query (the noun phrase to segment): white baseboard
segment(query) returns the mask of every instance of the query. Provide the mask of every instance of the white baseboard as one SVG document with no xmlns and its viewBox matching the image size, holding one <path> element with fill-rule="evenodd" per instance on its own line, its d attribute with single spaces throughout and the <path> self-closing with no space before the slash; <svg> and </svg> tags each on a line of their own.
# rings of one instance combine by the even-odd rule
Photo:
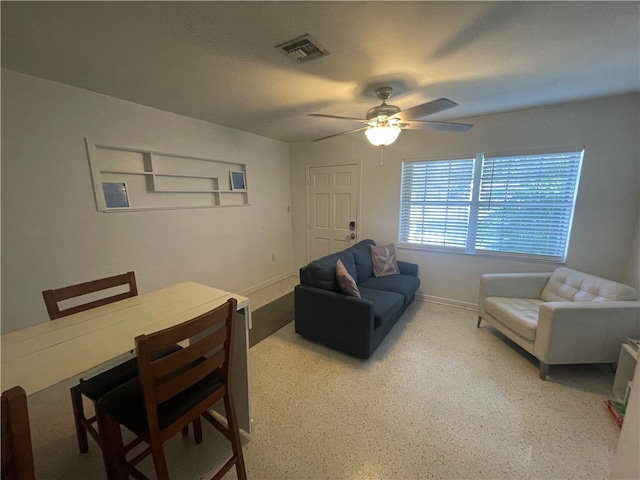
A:
<svg viewBox="0 0 640 480">
<path fill-rule="evenodd" d="M 273 284 L 292 276 L 297 275 L 296 273 L 293 272 L 289 273 L 285 273 L 276 277 L 270 279 L 248 288 L 238 292 L 241 295 L 245 296 L 263 288 L 267 287 Z"/>
<path fill-rule="evenodd" d="M 426 302 L 438 304 L 460 308 L 467 310 L 473 311 L 477 311 L 478 306 L 476 304 L 453 299 L 445 298 L 417 293 L 416 295 L 416 299 Z"/>
<path fill-rule="evenodd" d="M 477 311 L 477 304 L 458 300 L 416 293 L 415 298 L 420 301 L 450 306 L 472 311 Z M 296 276 L 298 272 L 292 272 L 283 274 L 265 281 L 239 292 L 240 295 L 246 296 L 256 291 L 269 286 L 287 278 L 292 276 Z"/>
</svg>

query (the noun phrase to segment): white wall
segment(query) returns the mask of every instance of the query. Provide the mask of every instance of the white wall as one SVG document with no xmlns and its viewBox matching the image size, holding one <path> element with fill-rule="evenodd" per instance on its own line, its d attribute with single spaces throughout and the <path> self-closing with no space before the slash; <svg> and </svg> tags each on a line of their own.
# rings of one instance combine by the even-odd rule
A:
<svg viewBox="0 0 640 480">
<path fill-rule="evenodd" d="M 294 260 L 296 268 L 306 263 L 305 182 L 306 169 L 310 165 L 360 162 L 362 171 L 361 214 L 359 239 L 372 238 L 378 243 L 397 242 L 401 164 L 402 158 L 536 149 L 585 145 L 585 154 L 567 262 L 568 267 L 616 280 L 637 282 L 637 268 L 638 258 L 634 253 L 634 238 L 639 218 L 639 101 L 637 93 L 588 101 L 544 107 L 468 119 L 475 127 L 465 134 L 404 131 L 396 143 L 384 150 L 384 165 L 380 165 L 378 150 L 367 143 L 365 136 L 358 133 L 314 143 L 305 142 L 291 145 Z M 480 273 L 497 272 L 552 271 L 557 265 L 480 256 L 400 249 L 398 258 L 419 264 L 421 283 L 420 293 L 432 299 L 446 299 L 452 303 L 470 306 L 477 303 L 478 282 Z M 629 262 L 637 264 L 630 269 Z"/>
<path fill-rule="evenodd" d="M 48 321 L 40 291 L 132 270 L 136 272 L 140 293 L 182 281 L 191 280 L 233 291 L 245 291 L 292 273 L 290 194 L 289 144 L 115 99 L 75 88 L 2 69 L 2 333 Z M 165 152 L 246 163 L 251 206 L 239 207 L 108 213 L 97 212 L 84 137 L 125 145 L 138 145 Z"/>
</svg>

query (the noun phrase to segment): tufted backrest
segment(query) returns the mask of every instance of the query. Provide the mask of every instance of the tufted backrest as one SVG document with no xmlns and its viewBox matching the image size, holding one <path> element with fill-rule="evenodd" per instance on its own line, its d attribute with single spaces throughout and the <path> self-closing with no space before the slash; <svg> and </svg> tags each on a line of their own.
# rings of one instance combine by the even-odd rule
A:
<svg viewBox="0 0 640 480">
<path fill-rule="evenodd" d="M 592 302 L 602 302 L 622 300 L 637 300 L 637 293 L 635 289 L 629 286 L 602 278 L 577 271 L 562 266 L 554 271 L 545 286 L 542 292 L 541 299 L 548 302 L 557 301 Z"/>
</svg>

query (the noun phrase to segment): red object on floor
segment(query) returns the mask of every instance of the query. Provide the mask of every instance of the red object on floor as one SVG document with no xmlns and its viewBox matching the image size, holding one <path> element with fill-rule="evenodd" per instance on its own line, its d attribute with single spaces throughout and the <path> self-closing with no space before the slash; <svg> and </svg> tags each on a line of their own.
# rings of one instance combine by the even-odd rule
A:
<svg viewBox="0 0 640 480">
<path fill-rule="evenodd" d="M 615 407 L 610 400 L 608 400 L 604 402 L 606 406 L 611 414 L 613 416 L 614 420 L 619 427 L 622 427 L 623 422 L 624 418 L 616 409 Z"/>
</svg>

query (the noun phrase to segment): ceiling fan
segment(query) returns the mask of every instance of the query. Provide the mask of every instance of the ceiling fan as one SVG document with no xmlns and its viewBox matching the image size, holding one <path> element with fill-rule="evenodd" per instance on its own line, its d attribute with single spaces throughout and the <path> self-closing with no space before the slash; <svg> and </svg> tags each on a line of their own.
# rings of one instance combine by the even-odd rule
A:
<svg viewBox="0 0 640 480">
<path fill-rule="evenodd" d="M 370 143 L 376 146 L 386 146 L 391 144 L 397 139 L 402 129 L 421 130 L 432 130 L 456 132 L 467 132 L 473 125 L 460 123 L 427 121 L 417 119 L 457 106 L 458 104 L 446 98 L 442 98 L 403 110 L 396 106 L 387 104 L 386 100 L 390 98 L 393 92 L 392 87 L 380 87 L 375 90 L 377 97 L 382 100 L 381 105 L 373 107 L 367 111 L 366 119 L 313 113 L 307 115 L 318 117 L 355 121 L 362 123 L 366 126 L 312 140 L 314 142 L 363 130 Z"/>
</svg>

